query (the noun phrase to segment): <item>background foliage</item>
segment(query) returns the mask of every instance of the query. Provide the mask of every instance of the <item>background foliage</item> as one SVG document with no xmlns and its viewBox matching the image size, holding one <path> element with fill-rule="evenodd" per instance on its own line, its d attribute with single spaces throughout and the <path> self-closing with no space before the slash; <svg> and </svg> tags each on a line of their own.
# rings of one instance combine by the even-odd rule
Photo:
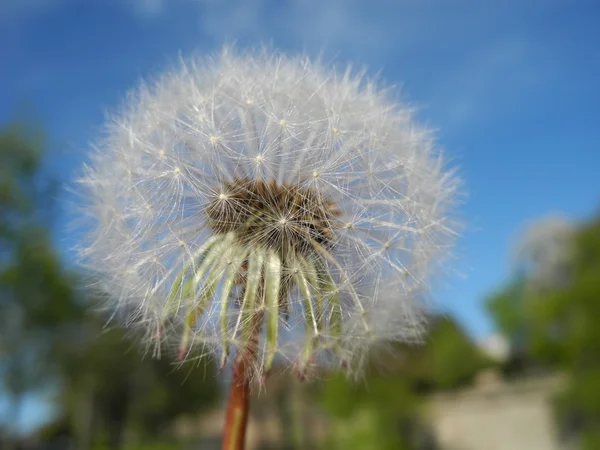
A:
<svg viewBox="0 0 600 450">
<path fill-rule="evenodd" d="M 14 123 L 0 130 L 0 394 L 9 400 L 9 409 L 0 432 L 0 448 L 10 448 L 28 441 L 33 448 L 64 448 L 64 442 L 72 442 L 78 450 L 107 449 L 164 450 L 187 448 L 176 430 L 181 417 L 195 417 L 206 409 L 215 407 L 222 396 L 214 366 L 207 360 L 180 368 L 168 361 L 145 357 L 125 332 L 115 324 L 106 327 L 106 318 L 89 312 L 95 302 L 94 294 L 81 289 L 80 275 L 68 271 L 52 240 L 57 184 L 44 172 L 44 136 L 34 128 Z M 436 439 L 424 418 L 428 397 L 439 392 L 456 391 L 472 385 L 476 375 L 485 369 L 497 369 L 510 379 L 544 373 L 560 373 L 566 377 L 565 388 L 556 395 L 554 403 L 557 427 L 563 438 L 586 450 L 600 449 L 600 316 L 600 216 L 569 229 L 568 240 L 561 234 L 560 258 L 532 258 L 520 265 L 510 280 L 491 294 L 488 300 L 489 313 L 510 343 L 510 357 L 504 362 L 493 361 L 481 351 L 451 317 L 432 317 L 426 346 L 397 346 L 375 354 L 363 383 L 350 382 L 335 374 L 329 374 L 322 383 L 301 385 L 284 376 L 256 398 L 255 414 L 275 413 L 283 433 L 285 448 L 378 449 L 436 449 Z M 54 413 L 43 428 L 27 435 L 22 432 L 22 406 L 27 396 L 50 396 Z M 314 423 L 325 419 L 324 433 L 316 434 Z M 536 246 L 553 239 L 547 236 Z M 537 251 L 523 254 L 546 254 Z"/>
</svg>

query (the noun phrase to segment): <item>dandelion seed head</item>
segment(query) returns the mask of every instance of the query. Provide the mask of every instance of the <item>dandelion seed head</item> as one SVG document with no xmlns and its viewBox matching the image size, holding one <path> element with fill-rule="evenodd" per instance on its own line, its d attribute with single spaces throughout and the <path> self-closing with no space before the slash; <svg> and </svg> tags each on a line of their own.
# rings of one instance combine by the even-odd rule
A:
<svg viewBox="0 0 600 450">
<path fill-rule="evenodd" d="M 453 212 L 460 186 L 453 170 L 448 169 L 430 131 L 416 123 L 409 107 L 390 99 L 389 93 L 359 73 L 339 72 L 303 57 L 291 57 L 268 51 L 239 53 L 227 48 L 218 57 L 189 59 L 151 84 L 144 84 L 133 91 L 107 126 L 106 138 L 95 146 L 80 179 L 83 212 L 88 219 L 79 253 L 83 264 L 95 272 L 111 306 L 127 313 L 127 323 L 144 330 L 149 341 L 157 336 L 178 347 L 181 358 L 207 353 L 225 363 L 249 346 L 255 329 L 259 329 L 254 373 L 258 376 L 278 362 L 306 374 L 313 366 L 345 368 L 349 374 L 358 374 L 374 344 L 418 340 L 422 332 L 424 302 L 434 273 L 444 266 L 457 234 Z"/>
</svg>

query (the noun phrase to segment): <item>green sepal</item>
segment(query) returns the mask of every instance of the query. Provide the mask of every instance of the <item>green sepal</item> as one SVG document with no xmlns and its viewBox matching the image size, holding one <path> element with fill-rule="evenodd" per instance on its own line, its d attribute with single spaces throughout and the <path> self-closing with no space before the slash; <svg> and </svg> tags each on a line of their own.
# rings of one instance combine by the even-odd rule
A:
<svg viewBox="0 0 600 450">
<path fill-rule="evenodd" d="M 220 265 L 217 261 L 209 270 L 207 283 L 200 293 L 198 301 L 196 305 L 190 305 L 190 308 L 185 317 L 184 322 L 184 327 L 180 345 L 180 349 L 179 360 L 183 359 L 183 355 L 187 352 L 191 338 L 192 332 L 195 327 L 198 320 L 204 313 L 210 301 L 214 296 L 217 287 L 220 281 Z"/>
<path fill-rule="evenodd" d="M 220 367 L 222 368 L 225 366 L 229 352 L 228 322 L 229 297 L 232 289 L 235 283 L 236 278 L 239 274 L 243 262 L 247 255 L 246 249 L 234 247 L 232 250 L 234 256 L 231 261 L 231 263 L 227 262 L 229 266 L 223 279 L 223 284 L 221 294 L 221 307 L 220 314 L 221 330 L 223 334 L 223 350 Z"/>
<path fill-rule="evenodd" d="M 180 348 L 179 359 L 181 360 L 188 348 L 192 332 L 196 324 L 197 320 L 201 317 L 213 296 L 220 281 L 223 251 L 230 245 L 234 238 L 233 233 L 228 233 L 206 251 L 203 259 L 195 273 L 192 279 L 188 281 L 184 287 L 184 291 L 190 294 L 185 298 L 192 299 L 187 306 L 187 311 L 184 321 L 184 328 L 180 344 Z M 206 275 L 205 283 L 199 294 L 198 304 L 194 304 L 195 296 L 199 284 Z"/>
<path fill-rule="evenodd" d="M 321 335 L 325 327 L 325 318 L 324 309 L 325 311 L 323 293 L 321 286 L 321 277 L 317 270 L 312 262 L 306 259 L 303 259 L 299 262 L 303 265 L 305 276 L 309 286 L 312 287 L 312 300 L 314 318 L 318 332 Z"/>
<path fill-rule="evenodd" d="M 201 264 L 204 259 L 207 252 L 211 249 L 214 244 L 222 238 L 221 236 L 214 236 L 210 238 L 201 246 L 184 266 L 174 281 L 169 294 L 163 307 L 161 312 L 159 321 L 161 326 L 172 312 L 175 312 L 171 309 L 178 310 L 180 305 L 172 309 L 174 301 L 188 298 L 192 293 L 193 282 L 192 284 L 193 276 L 184 284 L 184 280 L 189 273 L 191 268 L 198 262 Z"/>
<path fill-rule="evenodd" d="M 366 311 L 349 277 L 342 266 L 328 250 L 313 239 L 311 242 L 314 248 L 326 262 L 328 261 L 339 270 L 340 276 L 344 278 L 344 284 L 348 287 L 348 292 L 352 298 L 360 315 L 362 323 L 367 334 L 371 333 L 370 327 L 366 320 Z"/>
<path fill-rule="evenodd" d="M 329 308 L 328 319 L 328 326 L 330 335 L 334 342 L 333 346 L 337 349 L 342 332 L 342 310 L 340 300 L 340 291 L 337 285 L 333 279 L 326 262 L 322 261 L 317 265 L 320 277 L 319 278 L 319 284 L 320 288 L 323 293 Z"/>
<path fill-rule="evenodd" d="M 267 319 L 266 357 L 265 360 L 265 373 L 271 369 L 274 358 L 278 348 L 279 304 L 279 298 L 281 279 L 281 261 L 278 255 L 273 251 L 268 251 L 267 256 L 264 278 L 265 288 L 265 304 Z"/>
<path fill-rule="evenodd" d="M 298 287 L 304 303 L 304 309 L 307 321 L 305 325 L 306 340 L 300 363 L 300 372 L 303 373 L 312 356 L 314 355 L 319 339 L 319 335 L 320 331 L 318 327 L 318 322 L 316 316 L 316 312 L 312 300 L 312 295 L 309 282 L 306 276 L 304 264 L 300 261 L 297 261 L 298 266 L 294 269 L 293 274 L 295 282 Z"/>
<path fill-rule="evenodd" d="M 254 324 L 253 317 L 256 313 L 256 299 L 259 288 L 259 285 L 262 280 L 262 273 L 264 258 L 264 250 L 260 248 L 256 248 L 250 251 L 248 259 L 248 269 L 246 275 L 246 283 L 244 295 L 238 318 L 234 332 L 234 337 L 241 325 L 242 333 L 240 347 L 247 346 L 253 331 Z"/>
</svg>

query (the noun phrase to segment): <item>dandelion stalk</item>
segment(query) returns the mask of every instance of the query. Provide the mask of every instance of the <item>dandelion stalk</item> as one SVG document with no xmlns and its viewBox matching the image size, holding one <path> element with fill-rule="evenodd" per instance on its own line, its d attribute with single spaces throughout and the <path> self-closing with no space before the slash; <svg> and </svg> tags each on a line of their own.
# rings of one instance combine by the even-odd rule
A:
<svg viewBox="0 0 600 450">
<path fill-rule="evenodd" d="M 243 351 L 238 353 L 233 364 L 232 373 L 232 378 L 226 412 L 225 424 L 223 436 L 223 450 L 243 450 L 245 447 L 245 439 L 249 412 L 250 396 L 250 387 L 252 367 L 255 362 L 258 340 L 259 324 L 260 318 L 258 315 L 253 322 L 251 340 L 247 348 Z"/>
<path fill-rule="evenodd" d="M 394 102 L 374 83 L 348 70 L 343 76 L 315 62 L 265 51 L 238 55 L 228 48 L 217 58 L 184 60 L 181 67 L 131 92 L 122 111 L 112 118 L 104 140 L 95 147 L 79 181 L 86 222 L 80 253 L 83 263 L 95 272 L 110 307 L 124 313 L 126 325 L 141 328 L 151 345 L 175 343 L 181 362 L 200 353 L 218 360 L 222 368 L 231 362 L 233 374 L 224 439 L 225 450 L 243 449 L 251 380 L 264 380 L 273 367 L 296 368 L 300 377 L 318 376 L 319 371 L 342 367 L 349 376 L 358 377 L 371 348 L 382 343 L 413 341 L 422 335 L 423 308 L 420 299 L 428 292 L 426 281 L 445 259 L 457 233 L 450 213 L 457 194 L 458 181 L 452 170 L 447 169 L 429 131 L 415 123 L 411 109 Z"/>
</svg>

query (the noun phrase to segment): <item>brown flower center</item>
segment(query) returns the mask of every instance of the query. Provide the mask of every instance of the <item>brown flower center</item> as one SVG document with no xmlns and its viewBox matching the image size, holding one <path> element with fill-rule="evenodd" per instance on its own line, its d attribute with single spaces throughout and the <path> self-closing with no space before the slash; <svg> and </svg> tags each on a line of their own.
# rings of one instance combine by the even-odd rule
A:
<svg viewBox="0 0 600 450">
<path fill-rule="evenodd" d="M 336 218 L 340 213 L 333 203 L 316 190 L 298 185 L 280 185 L 274 181 L 267 183 L 261 180 L 237 179 L 223 185 L 222 190 L 216 194 L 206 210 L 211 228 L 218 233 L 235 232 L 241 242 L 252 245 L 260 245 L 276 250 L 285 262 L 285 255 L 290 252 L 305 255 L 311 252 L 314 242 L 329 248 L 334 244 L 335 237 L 334 230 L 339 227 Z"/>
</svg>

